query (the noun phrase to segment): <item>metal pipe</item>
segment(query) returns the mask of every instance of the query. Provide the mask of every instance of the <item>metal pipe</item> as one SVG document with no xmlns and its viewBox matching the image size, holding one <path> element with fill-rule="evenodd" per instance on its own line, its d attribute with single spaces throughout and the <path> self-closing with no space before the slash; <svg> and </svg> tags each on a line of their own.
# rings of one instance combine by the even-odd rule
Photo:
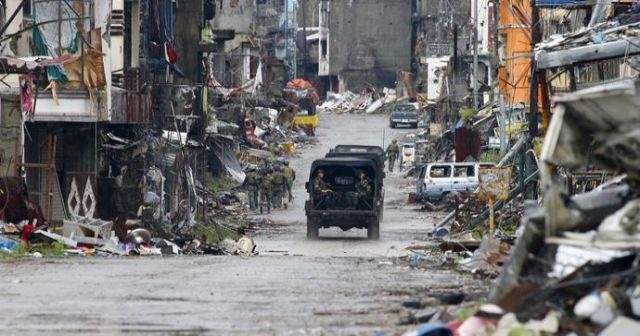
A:
<svg viewBox="0 0 640 336">
<path fill-rule="evenodd" d="M 478 0 L 474 0 L 474 30 L 473 53 L 473 107 L 476 108 L 478 107 Z"/>
</svg>

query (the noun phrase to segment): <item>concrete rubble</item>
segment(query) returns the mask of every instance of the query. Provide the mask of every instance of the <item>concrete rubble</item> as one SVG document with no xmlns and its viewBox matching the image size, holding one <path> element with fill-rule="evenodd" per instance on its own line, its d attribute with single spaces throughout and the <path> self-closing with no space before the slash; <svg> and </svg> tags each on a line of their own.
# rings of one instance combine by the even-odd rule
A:
<svg viewBox="0 0 640 336">
<path fill-rule="evenodd" d="M 100 191 L 101 200 L 112 202 L 100 213 L 108 215 L 109 220 L 101 219 L 92 214 L 88 216 L 69 214 L 59 225 L 49 225 L 36 204 L 19 201 L 28 198 L 24 181 L 18 178 L 4 177 L 0 196 L 9 195 L 7 211 L 2 213 L 0 229 L 3 253 L 15 253 L 21 244 L 52 246 L 59 243 L 66 250 L 56 252 L 78 255 L 165 255 L 188 254 L 234 254 L 248 256 L 256 254 L 254 241 L 243 234 L 250 225 L 249 198 L 243 185 L 248 170 L 274 169 L 314 142 L 313 131 L 320 121 L 314 110 L 319 99 L 312 85 L 304 80 L 294 80 L 287 85 L 288 92 L 293 94 L 280 98 L 273 96 L 254 100 L 256 106 L 248 107 L 241 102 L 247 97 L 229 95 L 226 101 L 210 107 L 216 115 L 199 141 L 186 132 L 142 130 L 136 133 L 114 130 L 104 133 L 102 147 L 109 169 L 105 180 L 108 186 Z M 204 175 L 193 170 L 196 165 L 195 156 L 203 154 L 209 157 Z M 239 119 L 232 116 L 244 115 Z M 20 207 L 12 203 L 19 202 Z"/>
<path fill-rule="evenodd" d="M 403 97 L 397 98 L 395 89 L 383 88 L 382 90 L 370 89 L 365 89 L 359 94 L 348 91 L 341 93 L 333 93 L 329 92 L 325 101 L 317 107 L 319 110 L 338 114 L 345 113 L 365 113 L 369 114 L 376 113 L 383 113 L 396 102 L 404 101 L 408 100 L 408 97 Z"/>
<path fill-rule="evenodd" d="M 474 194 L 442 201 L 455 203 L 453 214 L 434 234 L 448 258 L 442 264 L 456 263 L 460 269 L 485 277 L 495 278 L 495 285 L 488 299 L 489 304 L 483 306 L 469 319 L 449 323 L 447 327 L 453 335 L 511 335 L 517 331 L 532 335 L 557 334 L 612 335 L 616 333 L 633 334 L 640 332 L 640 305 L 638 269 L 639 221 L 637 158 L 640 154 L 634 136 L 640 126 L 637 114 L 627 112 L 639 107 L 640 80 L 623 80 L 560 96 L 542 147 L 539 160 L 545 163 L 538 168 L 544 193 L 541 205 L 525 204 L 526 210 L 512 208 L 519 198 L 511 198 L 501 210 L 499 222 L 510 221 L 513 231 L 507 234 L 501 229 L 482 239 L 480 245 L 472 232 L 477 227 L 486 228 L 486 222 L 477 220 L 482 213 L 483 206 L 477 207 L 460 220 L 459 215 L 469 209 Z M 574 185 L 592 179 L 587 175 L 579 175 L 580 170 L 592 164 L 621 176 L 606 183 L 589 183 L 589 190 Z"/>
</svg>

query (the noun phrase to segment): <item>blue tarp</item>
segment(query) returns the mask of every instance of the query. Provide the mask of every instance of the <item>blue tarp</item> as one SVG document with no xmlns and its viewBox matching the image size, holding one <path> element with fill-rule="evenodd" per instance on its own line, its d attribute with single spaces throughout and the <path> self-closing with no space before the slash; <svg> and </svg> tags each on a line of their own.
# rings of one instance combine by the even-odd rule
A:
<svg viewBox="0 0 640 336">
<path fill-rule="evenodd" d="M 463 119 L 459 119 L 453 127 L 454 130 L 462 127 L 465 125 L 465 120 Z"/>
<path fill-rule="evenodd" d="M 536 7 L 569 7 L 584 6 L 588 5 L 588 4 L 586 0 L 537 0 L 536 3 Z"/>
<path fill-rule="evenodd" d="M 168 44 L 172 49 L 173 43 L 173 4 L 172 0 L 146 0 L 143 4 L 147 10 L 145 11 L 143 44 L 146 50 L 147 65 L 152 69 L 159 72 L 164 72 L 168 64 L 165 52 L 165 44 Z"/>
</svg>

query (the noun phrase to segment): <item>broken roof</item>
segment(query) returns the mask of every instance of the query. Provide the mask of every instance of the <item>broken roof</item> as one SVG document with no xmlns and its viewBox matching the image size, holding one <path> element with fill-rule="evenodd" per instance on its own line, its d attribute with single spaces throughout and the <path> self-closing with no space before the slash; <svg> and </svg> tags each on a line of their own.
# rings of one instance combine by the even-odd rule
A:
<svg viewBox="0 0 640 336">
<path fill-rule="evenodd" d="M 637 169 L 640 164 L 640 114 L 634 113 L 640 109 L 640 80 L 622 80 L 567 94 L 557 98 L 557 105 L 545 140 L 543 152 L 549 153 L 544 160 L 567 167 L 578 167 L 589 163 L 590 155 L 604 168 L 628 173 L 630 178 L 640 179 L 640 173 Z"/>
<path fill-rule="evenodd" d="M 78 56 L 68 54 L 54 58 L 44 56 L 26 57 L 18 57 L 6 55 L 0 56 L 0 73 L 12 73 L 27 74 L 36 70 L 37 69 L 55 65 L 62 65 L 78 58 Z"/>
<path fill-rule="evenodd" d="M 620 26 L 620 21 L 609 21 L 590 28 L 561 35 L 552 35 L 548 40 L 536 45 L 534 60 L 538 69 L 546 69 L 615 58 L 640 54 L 640 21 Z"/>
</svg>

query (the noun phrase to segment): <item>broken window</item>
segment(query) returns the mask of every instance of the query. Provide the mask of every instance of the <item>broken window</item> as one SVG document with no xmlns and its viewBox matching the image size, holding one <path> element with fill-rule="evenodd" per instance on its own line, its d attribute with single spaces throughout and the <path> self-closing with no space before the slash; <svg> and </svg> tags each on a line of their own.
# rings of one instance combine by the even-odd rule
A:
<svg viewBox="0 0 640 336">
<path fill-rule="evenodd" d="M 327 56 L 327 41 L 325 40 L 321 40 L 320 43 L 321 44 L 320 49 L 320 54 L 321 58 L 326 58 Z"/>
<path fill-rule="evenodd" d="M 451 166 L 445 165 L 447 166 L 432 166 L 430 172 L 430 177 L 433 178 L 438 178 L 451 177 Z"/>
<path fill-rule="evenodd" d="M 22 9 L 23 17 L 27 18 L 31 18 L 32 16 L 32 5 L 30 0 L 27 0 L 26 2 L 25 0 Z"/>
<path fill-rule="evenodd" d="M 460 167 L 456 167 L 454 173 L 454 177 L 473 177 L 475 174 L 475 170 L 474 166 L 464 166 Z"/>
</svg>

